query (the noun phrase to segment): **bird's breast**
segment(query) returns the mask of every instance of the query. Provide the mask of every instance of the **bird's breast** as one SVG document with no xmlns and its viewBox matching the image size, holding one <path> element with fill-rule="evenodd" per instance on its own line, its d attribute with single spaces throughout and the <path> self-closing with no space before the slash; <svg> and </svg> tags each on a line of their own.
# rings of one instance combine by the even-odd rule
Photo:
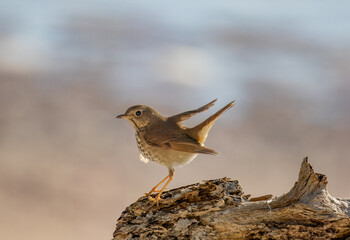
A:
<svg viewBox="0 0 350 240">
<path fill-rule="evenodd" d="M 193 153 L 177 151 L 172 150 L 168 149 L 164 149 L 156 147 L 149 145 L 143 140 L 141 136 L 136 135 L 136 139 L 138 148 L 140 153 L 140 155 L 142 155 L 141 161 L 146 162 L 145 159 L 156 162 L 157 163 L 169 167 L 167 168 L 172 168 L 177 166 L 181 166 L 186 164 L 192 161 L 198 154 L 199 153 Z"/>
</svg>

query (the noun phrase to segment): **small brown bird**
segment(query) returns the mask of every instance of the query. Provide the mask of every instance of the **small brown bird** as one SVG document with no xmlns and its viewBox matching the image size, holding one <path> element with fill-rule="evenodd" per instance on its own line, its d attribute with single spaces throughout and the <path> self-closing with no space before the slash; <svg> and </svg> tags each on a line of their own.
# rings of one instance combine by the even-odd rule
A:
<svg viewBox="0 0 350 240">
<path fill-rule="evenodd" d="M 166 118 L 150 107 L 143 105 L 132 106 L 126 110 L 125 114 L 119 115 L 116 117 L 126 119 L 134 128 L 138 147 L 140 154 L 140 160 L 146 163 L 150 160 L 163 165 L 167 167 L 169 171 L 169 175 L 156 185 L 148 194 L 149 198 L 158 204 L 161 194 L 174 177 L 174 167 L 183 165 L 192 161 L 199 153 L 208 154 L 217 154 L 217 152 L 204 146 L 204 143 L 208 135 L 209 130 L 217 119 L 226 111 L 234 105 L 234 100 L 204 121 L 198 125 L 192 128 L 188 128 L 180 124 L 198 113 L 205 111 L 214 105 L 215 100 L 195 110 L 188 111 Z M 150 197 L 153 192 L 159 192 L 155 198 Z M 156 189 L 167 180 L 161 190 Z"/>
</svg>

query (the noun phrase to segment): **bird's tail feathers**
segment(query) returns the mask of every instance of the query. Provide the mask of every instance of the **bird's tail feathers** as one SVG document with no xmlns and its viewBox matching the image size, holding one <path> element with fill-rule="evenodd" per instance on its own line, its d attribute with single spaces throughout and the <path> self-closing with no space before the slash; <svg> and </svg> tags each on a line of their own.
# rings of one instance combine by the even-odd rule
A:
<svg viewBox="0 0 350 240">
<path fill-rule="evenodd" d="M 192 128 L 187 129 L 187 134 L 191 137 L 196 140 L 201 144 L 203 144 L 205 141 L 208 135 L 208 133 L 211 128 L 215 122 L 221 115 L 234 106 L 235 102 L 236 101 L 232 101 L 225 106 L 214 114 L 198 125 Z"/>
</svg>

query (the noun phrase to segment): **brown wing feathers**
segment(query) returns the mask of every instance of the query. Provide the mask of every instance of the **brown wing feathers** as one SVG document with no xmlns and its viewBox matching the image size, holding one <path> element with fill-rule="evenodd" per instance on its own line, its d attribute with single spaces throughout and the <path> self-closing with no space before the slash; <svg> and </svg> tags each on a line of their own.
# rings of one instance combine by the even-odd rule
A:
<svg viewBox="0 0 350 240">
<path fill-rule="evenodd" d="M 210 154 L 214 155 L 218 153 L 217 152 L 213 150 L 200 145 L 195 143 L 179 142 L 168 142 L 169 148 L 173 150 L 178 151 L 194 153 Z"/>
<path fill-rule="evenodd" d="M 213 150 L 200 145 L 197 141 L 191 138 L 184 134 L 176 137 L 170 137 L 166 139 L 153 139 L 148 136 L 145 136 L 145 140 L 149 145 L 163 149 L 170 149 L 176 151 L 188 152 L 193 153 L 213 154 L 217 154 L 217 152 Z"/>
<path fill-rule="evenodd" d="M 214 100 L 207 104 L 197 109 L 188 111 L 172 116 L 168 118 L 168 121 L 172 121 L 178 123 L 182 122 L 182 121 L 186 120 L 199 113 L 207 110 L 214 105 L 214 104 L 217 100 L 218 99 L 214 99 Z"/>
</svg>

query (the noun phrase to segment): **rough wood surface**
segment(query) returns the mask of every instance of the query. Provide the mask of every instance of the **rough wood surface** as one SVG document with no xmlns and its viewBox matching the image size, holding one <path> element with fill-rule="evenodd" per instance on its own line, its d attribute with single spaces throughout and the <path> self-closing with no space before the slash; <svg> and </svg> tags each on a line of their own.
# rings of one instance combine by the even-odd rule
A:
<svg viewBox="0 0 350 240">
<path fill-rule="evenodd" d="M 167 191 L 162 195 L 163 199 L 158 207 L 145 196 L 140 198 L 123 212 L 118 220 L 112 240 L 127 239 L 234 239 L 350 239 L 350 199 L 341 199 L 330 196 L 326 188 L 327 182 L 326 176 L 314 172 L 306 157 L 302 163 L 298 180 L 290 191 L 284 195 L 267 200 L 271 197 L 267 195 L 260 198 L 249 199 L 249 195 L 244 195 L 238 181 L 225 178 L 207 181 Z"/>
</svg>

